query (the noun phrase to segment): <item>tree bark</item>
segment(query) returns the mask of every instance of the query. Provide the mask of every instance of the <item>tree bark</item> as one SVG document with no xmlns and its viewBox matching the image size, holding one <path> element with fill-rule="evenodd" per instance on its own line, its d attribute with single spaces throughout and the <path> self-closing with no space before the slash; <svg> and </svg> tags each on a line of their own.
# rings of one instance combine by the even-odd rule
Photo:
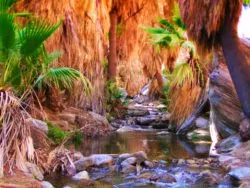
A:
<svg viewBox="0 0 250 188">
<path fill-rule="evenodd" d="M 236 28 L 233 27 L 229 18 L 228 18 L 222 31 L 221 38 L 221 40 L 223 51 L 227 64 L 232 80 L 236 89 L 237 94 L 239 98 L 241 106 L 245 115 L 249 120 L 250 118 L 250 65 L 246 62 L 250 60 L 247 56 L 250 51 L 247 47 L 242 44 L 241 43 L 237 35 Z"/>
<path fill-rule="evenodd" d="M 115 81 L 116 77 L 117 59 L 117 51 L 116 53 L 117 45 L 117 24 L 118 20 L 117 15 L 117 10 L 115 9 L 113 9 L 110 14 L 110 21 L 111 25 L 110 27 L 109 46 L 108 64 L 108 79 L 111 80 Z"/>
</svg>

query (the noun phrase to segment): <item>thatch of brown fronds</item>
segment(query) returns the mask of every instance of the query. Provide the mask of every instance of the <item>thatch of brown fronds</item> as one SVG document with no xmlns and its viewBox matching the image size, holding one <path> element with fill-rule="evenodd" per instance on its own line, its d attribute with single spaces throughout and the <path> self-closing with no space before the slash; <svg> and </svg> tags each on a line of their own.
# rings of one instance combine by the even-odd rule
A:
<svg viewBox="0 0 250 188">
<path fill-rule="evenodd" d="M 226 19 L 230 20 L 232 28 L 237 34 L 237 25 L 241 11 L 242 5 L 242 0 L 183 0 L 179 0 L 180 7 L 183 20 L 187 26 L 188 35 L 190 39 L 196 41 L 197 45 L 198 45 L 201 52 L 206 52 L 207 50 L 211 50 L 212 47 L 220 42 L 219 40 L 220 32 Z"/>
<path fill-rule="evenodd" d="M 117 50 L 119 67 L 123 67 L 118 70 L 118 77 L 120 73 L 123 75 L 119 70 L 127 74 L 124 80 L 124 85 L 130 95 L 133 96 L 138 93 L 143 86 L 147 83 L 149 79 L 154 79 L 157 72 L 161 72 L 161 66 L 165 60 L 163 57 L 164 53 L 159 53 L 155 48 L 150 42 L 149 36 L 143 29 L 144 26 L 151 27 L 158 25 L 156 20 L 161 17 L 166 18 L 171 17 L 171 9 L 173 2 L 172 0 L 165 1 L 159 0 L 131 0 L 125 1 L 121 0 L 117 0 L 113 2 L 116 3 L 118 8 L 119 25 L 118 40 L 118 48 Z"/>
<path fill-rule="evenodd" d="M 0 93 L 0 106 L 1 112 L 0 116 L 1 120 L 1 124 L 0 147 L 0 176 L 2 177 L 4 174 L 4 167 L 8 167 L 9 173 L 13 173 L 16 168 L 24 172 L 28 172 L 26 164 L 27 161 L 34 162 L 36 161 L 35 154 L 35 150 L 33 145 L 33 141 L 31 137 L 30 129 L 30 125 L 25 120 L 30 117 L 28 113 L 22 107 L 20 100 L 13 95 L 12 92 L 7 90 L 5 91 L 1 90 Z"/>
<path fill-rule="evenodd" d="M 75 106 L 84 107 L 88 107 L 94 111 L 102 113 L 104 109 L 103 103 L 104 101 L 104 84 L 105 78 L 103 74 L 103 66 L 101 63 L 105 58 L 108 47 L 108 34 L 110 25 L 109 20 L 109 14 L 111 7 L 111 0 L 105 0 L 96 1 L 88 0 L 79 0 L 75 1 L 69 0 L 56 1 L 52 0 L 31 0 L 33 1 L 20 0 L 15 7 L 20 11 L 28 11 L 51 23 L 55 23 L 61 19 L 63 20 L 63 25 L 56 34 L 51 37 L 47 43 L 46 48 L 47 46 L 48 51 L 61 51 L 62 55 L 54 66 L 66 66 L 74 68 L 80 71 L 89 78 L 93 86 L 93 91 L 91 96 L 87 100 L 80 86 L 75 88 L 74 95 L 74 99 L 72 104 Z"/>
</svg>

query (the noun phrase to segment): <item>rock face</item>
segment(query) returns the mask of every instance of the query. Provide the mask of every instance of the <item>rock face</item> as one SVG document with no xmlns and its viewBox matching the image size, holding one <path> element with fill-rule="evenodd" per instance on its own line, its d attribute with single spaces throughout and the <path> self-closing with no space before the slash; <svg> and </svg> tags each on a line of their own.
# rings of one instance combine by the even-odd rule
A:
<svg viewBox="0 0 250 188">
<path fill-rule="evenodd" d="M 236 134 L 239 130 L 241 119 L 241 114 L 242 112 L 238 98 L 233 84 L 223 56 L 221 50 L 215 55 L 214 62 L 214 69 L 210 76 L 209 100 L 210 101 L 212 113 L 211 118 L 212 122 L 215 124 L 220 136 L 223 138 Z"/>
</svg>

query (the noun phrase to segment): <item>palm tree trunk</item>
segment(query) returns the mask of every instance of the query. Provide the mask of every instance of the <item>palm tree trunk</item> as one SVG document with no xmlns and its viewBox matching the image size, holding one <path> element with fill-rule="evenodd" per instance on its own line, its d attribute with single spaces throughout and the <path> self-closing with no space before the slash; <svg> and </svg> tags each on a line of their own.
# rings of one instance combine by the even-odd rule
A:
<svg viewBox="0 0 250 188">
<path fill-rule="evenodd" d="M 248 63 L 246 62 L 249 61 L 249 60 L 245 51 L 245 47 L 241 44 L 240 40 L 237 35 L 236 29 L 233 27 L 231 22 L 229 18 L 227 18 L 226 22 L 221 34 L 221 41 L 223 49 L 224 56 L 225 56 L 228 68 L 238 95 L 243 111 L 245 115 L 249 120 L 250 118 L 250 67 Z"/>
<path fill-rule="evenodd" d="M 116 9 L 113 9 L 110 14 L 110 20 L 111 24 L 110 31 L 109 42 L 110 48 L 109 46 L 108 64 L 108 79 L 111 80 L 115 81 L 116 75 L 117 59 L 117 55 L 116 51 L 117 47 L 117 40 L 116 36 L 117 32 L 117 13 Z"/>
</svg>

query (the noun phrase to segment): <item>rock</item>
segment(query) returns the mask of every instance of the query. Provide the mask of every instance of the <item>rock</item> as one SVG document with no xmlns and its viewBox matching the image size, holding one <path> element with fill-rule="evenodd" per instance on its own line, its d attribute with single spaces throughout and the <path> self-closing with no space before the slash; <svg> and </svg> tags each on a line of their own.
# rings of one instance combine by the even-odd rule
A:
<svg viewBox="0 0 250 188">
<path fill-rule="evenodd" d="M 149 114 L 148 110 L 134 109 L 128 109 L 128 113 L 127 111 L 128 116 L 135 117 L 145 116 L 149 115 Z"/>
<path fill-rule="evenodd" d="M 131 157 L 131 154 L 127 153 L 123 154 L 120 154 L 118 157 L 118 161 L 122 161 L 126 159 Z"/>
<path fill-rule="evenodd" d="M 124 167 L 125 167 L 129 165 L 135 165 L 137 161 L 137 158 L 133 157 L 129 157 L 131 158 L 128 158 L 121 163 L 121 166 Z"/>
<path fill-rule="evenodd" d="M 75 125 L 76 118 L 76 114 L 70 113 L 63 113 L 58 115 L 60 119 L 68 122 L 68 123 L 73 125 L 74 123 Z"/>
<path fill-rule="evenodd" d="M 172 134 L 170 132 L 166 131 L 161 131 L 163 132 L 159 132 L 156 134 L 161 136 L 162 134 L 163 136 L 166 135 Z"/>
<path fill-rule="evenodd" d="M 222 163 L 230 162 L 236 159 L 234 158 L 236 157 L 228 156 L 220 155 L 219 158 L 219 162 Z"/>
<path fill-rule="evenodd" d="M 83 179 L 87 180 L 91 179 L 89 177 L 89 175 L 87 171 L 83 171 L 78 173 L 71 178 L 74 180 L 83 180 Z"/>
<path fill-rule="evenodd" d="M 46 133 L 47 135 L 48 131 L 48 126 L 46 122 L 36 119 L 32 118 L 28 118 L 26 121 L 27 123 L 36 128 L 37 128 L 42 131 Z"/>
<path fill-rule="evenodd" d="M 32 163 L 26 162 L 26 166 L 29 172 L 32 176 L 33 177 L 38 180 L 42 181 L 44 178 L 43 174 L 40 169 L 37 165 Z"/>
<path fill-rule="evenodd" d="M 77 161 L 84 158 L 84 157 L 81 152 L 75 152 L 72 157 L 73 161 Z"/>
<path fill-rule="evenodd" d="M 110 155 L 104 154 L 94 154 L 96 155 L 91 155 L 90 157 L 92 160 L 94 165 L 97 166 L 107 166 L 105 165 L 110 166 L 114 163 L 112 162 L 114 162 L 112 157 Z"/>
<path fill-rule="evenodd" d="M 139 178 L 151 180 L 150 179 L 154 176 L 152 172 L 146 172 L 141 174 L 140 173 Z"/>
<path fill-rule="evenodd" d="M 133 153 L 132 156 L 136 158 L 137 165 L 138 164 L 140 164 L 145 161 L 148 160 L 147 154 L 143 151 L 138 151 L 140 152 Z"/>
<path fill-rule="evenodd" d="M 245 118 L 245 120 L 244 118 L 240 125 L 240 135 L 242 139 L 243 140 L 245 141 L 250 140 L 250 122 L 249 120 Z"/>
<path fill-rule="evenodd" d="M 196 127 L 201 129 L 208 130 L 209 128 L 209 120 L 202 117 L 200 117 L 196 119 L 195 123 Z"/>
<path fill-rule="evenodd" d="M 158 181 L 164 183 L 172 183 L 176 182 L 176 178 L 172 175 L 167 173 L 166 172 L 163 176 L 162 175 Z"/>
<path fill-rule="evenodd" d="M 195 152 L 199 154 L 205 154 L 209 153 L 210 149 L 210 145 L 208 144 L 197 144 L 195 147 Z"/>
<path fill-rule="evenodd" d="M 148 84 L 142 88 L 140 94 L 144 96 L 148 96 L 149 92 L 149 90 L 150 84 Z"/>
<path fill-rule="evenodd" d="M 143 163 L 143 167 L 144 166 L 148 168 L 153 168 L 154 167 L 154 163 L 153 163 L 149 161 L 144 161 Z"/>
<path fill-rule="evenodd" d="M 54 188 L 54 187 L 50 182 L 46 181 L 42 181 L 41 184 L 41 188 Z"/>
<path fill-rule="evenodd" d="M 125 174 L 134 173 L 136 171 L 136 167 L 132 165 L 128 165 L 123 167 L 121 172 Z"/>
<path fill-rule="evenodd" d="M 204 130 L 200 129 L 197 129 L 193 131 L 188 133 L 187 136 L 189 140 L 196 141 L 210 141 L 211 139 L 209 131 Z"/>
<path fill-rule="evenodd" d="M 118 133 L 121 133 L 134 131 L 134 129 L 128 126 L 125 126 L 117 130 Z"/>
<path fill-rule="evenodd" d="M 74 164 L 77 172 L 86 170 L 88 168 L 94 165 L 94 160 L 93 162 L 92 158 L 88 157 L 85 157 L 75 162 Z"/>
<path fill-rule="evenodd" d="M 216 146 L 218 152 L 221 153 L 225 153 L 229 152 L 238 147 L 241 145 L 241 137 L 238 135 L 234 135 L 236 136 L 231 136 L 219 142 Z"/>
<path fill-rule="evenodd" d="M 233 170 L 230 172 L 229 173 L 230 176 L 238 180 L 250 180 L 250 167 L 240 167 L 238 168 L 237 168 Z"/>
<path fill-rule="evenodd" d="M 136 119 L 136 123 L 140 125 L 147 126 L 154 122 L 158 122 L 159 120 L 160 119 L 156 116 L 147 116 L 145 117 L 140 117 Z"/>
<path fill-rule="evenodd" d="M 152 125 L 152 128 L 157 129 L 168 129 L 169 128 L 169 124 L 167 123 L 161 122 L 158 122 L 150 124 Z"/>
</svg>

